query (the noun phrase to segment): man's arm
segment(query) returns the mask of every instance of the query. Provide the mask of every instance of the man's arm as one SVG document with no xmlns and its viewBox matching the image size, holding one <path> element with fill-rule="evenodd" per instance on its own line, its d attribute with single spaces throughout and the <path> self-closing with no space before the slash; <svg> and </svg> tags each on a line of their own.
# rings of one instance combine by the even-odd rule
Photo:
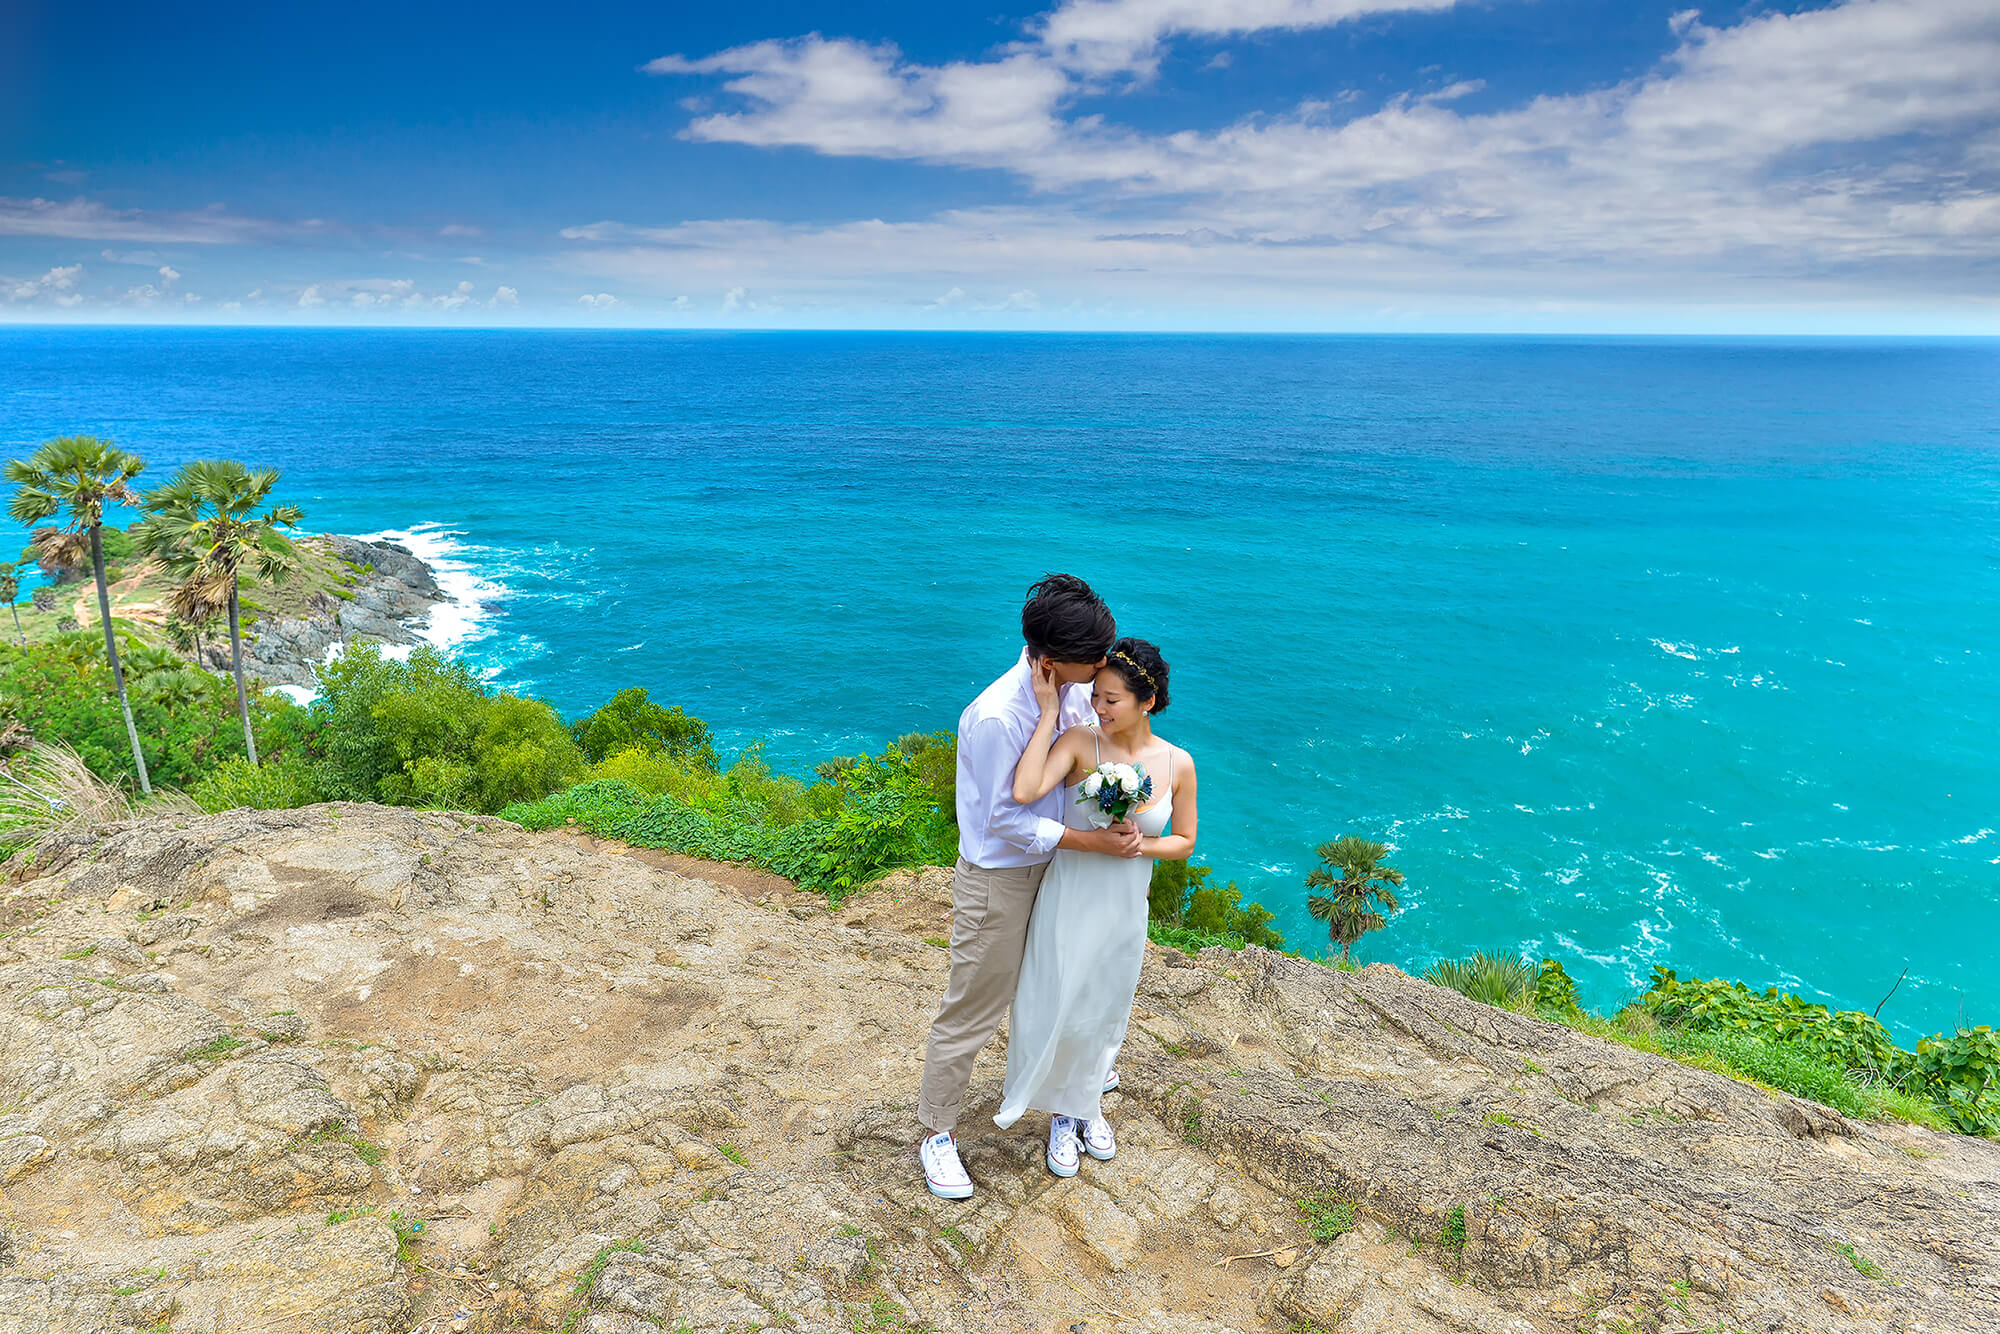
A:
<svg viewBox="0 0 2000 1334">
<path fill-rule="evenodd" d="M 1138 857 L 1141 837 L 1136 826 L 1128 823 L 1105 830 L 1076 830 L 1012 800 L 1009 788 L 1013 771 L 1019 759 L 1012 736 L 1002 720 L 996 718 L 980 720 L 958 741 L 967 769 L 978 789 L 974 807 L 988 812 L 989 828 L 995 837 L 1032 855 L 1050 855 L 1058 846 L 1119 856 Z"/>
<path fill-rule="evenodd" d="M 1050 820 L 1013 801 L 1009 788 L 1021 754 L 1003 720 L 996 718 L 981 719 L 959 739 L 963 773 L 969 774 L 977 788 L 974 808 L 986 813 L 991 834 L 1031 855 L 1051 854 L 1061 841 L 1065 828 L 1060 821 Z"/>
</svg>

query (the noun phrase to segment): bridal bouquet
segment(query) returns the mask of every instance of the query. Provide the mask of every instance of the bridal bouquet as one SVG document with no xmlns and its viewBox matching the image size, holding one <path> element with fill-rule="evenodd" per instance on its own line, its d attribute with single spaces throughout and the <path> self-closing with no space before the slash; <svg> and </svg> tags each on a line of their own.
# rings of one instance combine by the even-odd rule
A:
<svg viewBox="0 0 2000 1334">
<path fill-rule="evenodd" d="M 1077 803 L 1096 807 L 1091 813 L 1092 823 L 1101 828 L 1128 818 L 1134 807 L 1144 804 L 1152 795 L 1153 783 L 1142 765 L 1102 763 L 1086 777 L 1081 785 Z"/>
</svg>

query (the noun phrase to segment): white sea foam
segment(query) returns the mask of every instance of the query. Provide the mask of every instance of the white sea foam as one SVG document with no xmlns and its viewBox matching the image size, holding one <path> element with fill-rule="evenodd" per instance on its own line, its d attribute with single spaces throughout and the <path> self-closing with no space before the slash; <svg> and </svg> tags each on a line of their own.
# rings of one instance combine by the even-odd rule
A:
<svg viewBox="0 0 2000 1334">
<path fill-rule="evenodd" d="M 1958 844 L 1965 845 L 1977 843 L 1995 834 L 1996 830 L 1989 828 L 1983 828 L 1974 833 L 1953 841 Z"/>
<path fill-rule="evenodd" d="M 270 688 L 289 696 L 295 703 L 303 706 L 309 704 L 318 697 L 318 693 L 313 687 L 293 684 L 280 684 Z"/>
<path fill-rule="evenodd" d="M 363 540 L 386 540 L 402 545 L 431 567 L 439 585 L 451 600 L 434 605 L 424 626 L 418 632 L 421 638 L 441 650 L 455 650 L 492 632 L 487 625 L 493 614 L 493 604 L 509 596 L 509 588 L 478 573 L 461 555 L 478 549 L 461 541 L 465 532 L 426 520 L 407 530 L 388 530 L 360 535 Z M 385 647 L 385 656 L 407 659 L 410 646 L 400 646 L 400 652 Z"/>
</svg>

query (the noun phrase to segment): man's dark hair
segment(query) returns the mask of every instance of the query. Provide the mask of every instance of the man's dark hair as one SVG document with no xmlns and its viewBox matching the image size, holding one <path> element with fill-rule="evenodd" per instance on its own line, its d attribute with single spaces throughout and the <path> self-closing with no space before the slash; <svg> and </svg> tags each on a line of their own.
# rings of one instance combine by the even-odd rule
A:
<svg viewBox="0 0 2000 1334">
<path fill-rule="evenodd" d="M 1050 574 L 1031 587 L 1022 612 L 1022 633 L 1031 656 L 1069 663 L 1095 663 L 1104 657 L 1116 638 L 1115 620 L 1104 602 L 1083 580 L 1067 574 Z"/>
</svg>

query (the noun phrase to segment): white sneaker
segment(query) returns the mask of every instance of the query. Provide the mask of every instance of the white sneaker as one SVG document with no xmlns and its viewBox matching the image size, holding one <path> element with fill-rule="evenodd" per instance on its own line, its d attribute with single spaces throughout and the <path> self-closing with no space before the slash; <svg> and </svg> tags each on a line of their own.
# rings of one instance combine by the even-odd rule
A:
<svg viewBox="0 0 2000 1334">
<path fill-rule="evenodd" d="M 1052 1117 L 1047 1156 L 1047 1164 L 1050 1171 L 1060 1177 L 1074 1177 L 1079 1169 L 1080 1159 L 1075 1119 L 1065 1116 Z"/>
<path fill-rule="evenodd" d="M 1084 1147 L 1095 1160 L 1108 1161 L 1116 1156 L 1116 1142 L 1112 1127 L 1102 1115 L 1085 1122 L 1082 1129 L 1082 1140 Z"/>
<path fill-rule="evenodd" d="M 1107 1093 L 1116 1090 L 1120 1084 L 1120 1077 L 1115 1065 L 1107 1075 L 1102 1091 Z"/>
<path fill-rule="evenodd" d="M 924 1140 L 920 1145 L 919 1154 L 930 1192 L 938 1197 L 955 1200 L 969 1198 L 974 1192 L 974 1187 L 960 1160 L 954 1138 L 950 1133 L 939 1133 Z"/>
</svg>

